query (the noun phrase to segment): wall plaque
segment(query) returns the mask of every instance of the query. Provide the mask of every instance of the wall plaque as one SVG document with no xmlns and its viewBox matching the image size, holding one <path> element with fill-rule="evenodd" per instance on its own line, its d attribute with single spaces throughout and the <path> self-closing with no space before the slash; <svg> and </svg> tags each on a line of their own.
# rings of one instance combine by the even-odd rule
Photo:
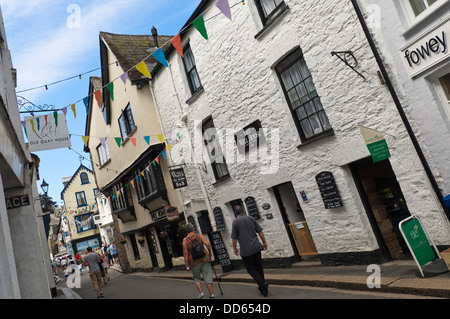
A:
<svg viewBox="0 0 450 319">
<path fill-rule="evenodd" d="M 342 206 L 342 202 L 332 173 L 330 172 L 321 172 L 316 176 L 316 180 L 318 184 L 321 195 L 326 209 L 336 208 Z"/>
</svg>

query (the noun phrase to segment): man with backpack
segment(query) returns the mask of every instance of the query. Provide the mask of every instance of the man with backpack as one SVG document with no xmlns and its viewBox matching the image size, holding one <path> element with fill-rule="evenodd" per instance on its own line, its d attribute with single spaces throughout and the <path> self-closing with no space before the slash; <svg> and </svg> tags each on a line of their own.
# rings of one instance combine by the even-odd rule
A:
<svg viewBox="0 0 450 319">
<path fill-rule="evenodd" d="M 193 225 L 188 222 L 185 227 L 185 231 L 189 234 L 183 239 L 183 253 L 187 271 L 192 270 L 194 282 L 199 292 L 197 299 L 202 299 L 204 295 L 201 283 L 202 280 L 200 275 L 202 275 L 211 298 L 215 298 L 213 291 L 213 281 L 212 277 L 211 258 L 212 254 L 210 245 L 203 236 L 204 235 L 195 233 Z M 206 246 L 207 250 L 204 248 Z"/>
</svg>

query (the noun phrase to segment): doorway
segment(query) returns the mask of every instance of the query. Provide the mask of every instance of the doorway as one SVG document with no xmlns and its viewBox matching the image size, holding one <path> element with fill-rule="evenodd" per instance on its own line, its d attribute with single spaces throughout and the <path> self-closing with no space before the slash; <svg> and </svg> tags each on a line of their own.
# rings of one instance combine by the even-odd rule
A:
<svg viewBox="0 0 450 319">
<path fill-rule="evenodd" d="M 407 246 L 398 228 L 398 223 L 402 220 L 410 216 L 410 213 L 405 200 L 401 189 L 391 165 L 388 159 L 373 164 L 372 158 L 369 158 L 352 164 L 351 163 L 350 168 L 371 225 L 383 256 L 387 260 L 397 259 L 409 254 Z"/>
<path fill-rule="evenodd" d="M 314 256 L 318 255 L 316 248 L 308 227 L 306 220 L 292 184 L 290 181 L 273 187 L 272 190 L 275 196 L 281 215 L 284 224 L 293 250 L 296 258 L 299 260 L 303 257 L 308 256 Z"/>
</svg>

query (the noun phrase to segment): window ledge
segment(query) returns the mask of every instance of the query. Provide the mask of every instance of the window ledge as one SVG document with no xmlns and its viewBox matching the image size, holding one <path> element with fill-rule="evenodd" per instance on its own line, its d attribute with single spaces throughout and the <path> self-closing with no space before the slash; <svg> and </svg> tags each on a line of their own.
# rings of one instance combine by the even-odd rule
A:
<svg viewBox="0 0 450 319">
<path fill-rule="evenodd" d="M 285 5 L 280 8 L 278 13 L 274 15 L 272 19 L 265 25 L 264 26 L 254 37 L 256 39 L 260 38 L 272 25 L 276 23 L 283 14 L 289 10 L 289 6 L 287 5 Z"/>
<path fill-rule="evenodd" d="M 203 86 L 202 86 L 198 88 L 197 91 L 194 92 L 191 97 L 187 100 L 186 101 L 185 103 L 189 105 L 193 103 L 204 91 L 204 90 Z"/>
<path fill-rule="evenodd" d="M 330 129 L 315 136 L 303 142 L 299 145 L 296 147 L 299 149 L 305 146 L 315 142 L 322 139 L 335 135 L 333 129 Z"/>
<path fill-rule="evenodd" d="M 212 183 L 212 185 L 216 185 L 223 181 L 227 180 L 231 178 L 231 175 L 229 174 L 219 179 L 215 180 L 216 181 Z"/>
</svg>

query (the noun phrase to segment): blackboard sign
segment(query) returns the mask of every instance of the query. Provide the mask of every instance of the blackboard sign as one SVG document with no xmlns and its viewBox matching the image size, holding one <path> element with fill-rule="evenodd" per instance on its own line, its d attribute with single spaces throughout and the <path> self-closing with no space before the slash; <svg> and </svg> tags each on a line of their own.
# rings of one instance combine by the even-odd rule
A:
<svg viewBox="0 0 450 319">
<path fill-rule="evenodd" d="M 254 198 L 249 196 L 244 201 L 249 215 L 256 219 L 260 219 L 260 216 L 259 211 Z"/>
<path fill-rule="evenodd" d="M 224 231 L 225 229 L 225 225 L 222 211 L 220 207 L 217 207 L 213 209 L 213 211 L 215 218 L 217 231 Z"/>
<path fill-rule="evenodd" d="M 198 221 L 202 234 L 207 234 L 212 232 L 212 230 L 209 218 L 208 211 L 202 211 L 201 214 L 202 215 L 197 217 Z"/>
<path fill-rule="evenodd" d="M 233 270 L 233 267 L 225 246 L 223 239 L 220 232 L 212 232 L 214 233 L 210 233 L 210 242 L 211 242 L 215 258 L 218 261 L 222 268 L 223 273 L 229 272 Z"/>
<path fill-rule="evenodd" d="M 320 193 L 326 209 L 336 208 L 342 206 L 342 202 L 333 176 L 332 172 L 321 172 L 316 176 L 316 180 L 318 184 Z"/>
<path fill-rule="evenodd" d="M 170 174 L 172 181 L 174 190 L 175 189 L 182 188 L 188 186 L 185 174 L 183 168 L 176 168 L 178 169 L 174 169 L 170 170 Z"/>
</svg>

